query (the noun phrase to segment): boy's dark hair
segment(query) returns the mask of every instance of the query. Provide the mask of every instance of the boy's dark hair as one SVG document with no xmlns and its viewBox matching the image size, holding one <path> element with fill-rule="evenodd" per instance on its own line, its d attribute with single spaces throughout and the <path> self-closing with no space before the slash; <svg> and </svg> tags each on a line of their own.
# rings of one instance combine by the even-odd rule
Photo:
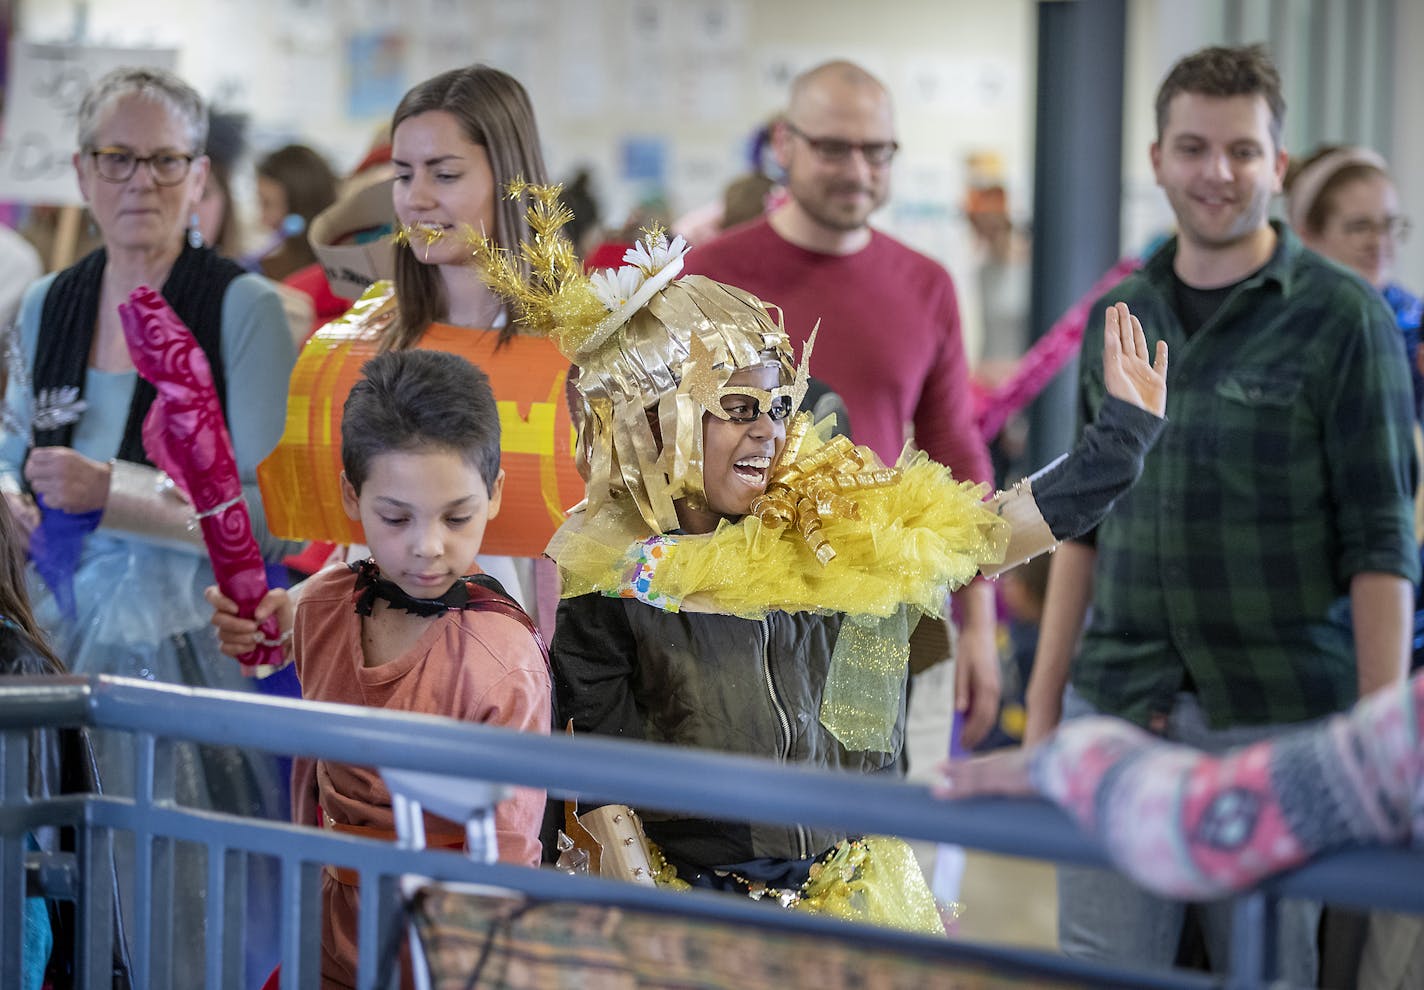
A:
<svg viewBox="0 0 1424 990">
<path fill-rule="evenodd" d="M 1159 88 L 1155 104 L 1158 142 L 1162 139 L 1171 102 L 1180 93 L 1190 93 L 1212 97 L 1224 97 L 1260 95 L 1266 100 L 1271 114 L 1270 132 L 1276 149 L 1281 148 L 1281 135 L 1286 105 L 1282 94 L 1279 74 L 1264 44 L 1234 47 L 1218 46 L 1208 47 L 1184 57 L 1173 66 Z"/>
<path fill-rule="evenodd" d="M 349 483 L 359 492 L 368 476 L 371 459 L 384 453 L 432 448 L 452 450 L 478 470 L 489 489 L 500 471 L 500 426 L 496 402 L 486 374 L 465 359 L 442 351 L 408 350 L 383 353 L 362 366 L 362 378 L 353 386 L 345 402 L 342 421 L 342 465 Z"/>
</svg>

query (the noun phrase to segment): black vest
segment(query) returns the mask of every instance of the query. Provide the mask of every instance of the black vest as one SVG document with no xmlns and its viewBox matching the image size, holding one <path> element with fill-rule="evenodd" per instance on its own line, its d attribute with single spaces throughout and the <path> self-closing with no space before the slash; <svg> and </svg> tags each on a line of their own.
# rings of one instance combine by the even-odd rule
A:
<svg viewBox="0 0 1424 990">
<path fill-rule="evenodd" d="M 82 397 L 97 318 L 106 254 L 101 247 L 55 277 L 46 295 L 41 313 L 32 381 L 35 400 L 50 390 L 71 387 Z M 206 247 L 197 249 L 185 245 L 163 286 L 161 295 L 190 330 L 209 361 L 217 393 L 226 414 L 226 384 L 221 352 L 221 321 L 223 300 L 228 287 L 244 270 Z M 142 423 L 156 395 L 155 387 L 140 376 L 136 382 L 117 459 L 143 464 L 152 464 L 142 447 Z M 73 422 L 35 431 L 35 446 L 72 446 Z"/>
</svg>

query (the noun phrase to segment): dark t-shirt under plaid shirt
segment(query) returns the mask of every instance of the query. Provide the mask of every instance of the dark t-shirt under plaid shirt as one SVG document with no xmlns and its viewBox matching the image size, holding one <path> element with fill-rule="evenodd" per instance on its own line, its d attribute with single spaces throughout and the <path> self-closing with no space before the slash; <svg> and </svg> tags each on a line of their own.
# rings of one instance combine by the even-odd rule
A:
<svg viewBox="0 0 1424 990">
<path fill-rule="evenodd" d="M 1094 312 L 1124 300 L 1143 323 L 1150 345 L 1164 338 L 1171 349 L 1166 430 L 1146 460 L 1143 475 L 1098 528 L 1093 613 L 1072 677 L 1075 689 L 1100 710 L 1144 724 L 1170 710 L 1175 692 L 1192 684 L 1213 727 L 1289 723 L 1337 712 L 1355 700 L 1357 681 L 1352 635 L 1342 616 L 1353 575 L 1378 571 L 1418 580 L 1412 501 L 1415 473 L 1411 385 L 1404 352 L 1388 308 L 1370 286 L 1305 248 L 1289 230 L 1275 224 L 1279 244 L 1269 264 L 1237 286 L 1214 316 L 1188 341 L 1171 304 L 1175 239 L 1101 300 Z M 1089 334 L 1081 356 L 1080 423 L 1092 419 L 1104 398 L 1100 334 Z"/>
</svg>

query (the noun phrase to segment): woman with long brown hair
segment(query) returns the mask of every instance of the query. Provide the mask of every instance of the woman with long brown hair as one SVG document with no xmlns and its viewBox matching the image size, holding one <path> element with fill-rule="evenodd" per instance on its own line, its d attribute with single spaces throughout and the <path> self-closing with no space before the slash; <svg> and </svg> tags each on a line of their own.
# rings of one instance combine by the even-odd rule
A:
<svg viewBox="0 0 1424 990">
<path fill-rule="evenodd" d="M 398 222 L 426 232 L 396 247 L 394 288 L 400 315 L 382 342 L 389 350 L 413 346 L 434 322 L 476 328 L 499 328 L 512 335 L 500 301 L 486 286 L 471 261 L 466 239 L 457 235 L 466 227 L 492 235 L 497 245 L 515 250 L 529 236 L 524 204 L 502 195 L 507 185 L 516 178 L 543 184 L 546 173 L 532 106 L 522 84 L 501 70 L 478 64 L 440 74 L 412 88 L 399 103 L 392 120 L 392 157 L 396 170 L 394 205 Z"/>
<path fill-rule="evenodd" d="M 382 352 L 419 346 L 453 349 L 490 371 L 484 359 L 461 349 L 468 329 L 470 345 L 488 358 L 489 336 L 478 342 L 473 334 L 496 331 L 499 346 L 516 334 L 501 299 L 490 291 L 473 263 L 469 231 L 490 234 L 499 247 L 515 250 L 530 237 L 525 203 L 509 199 L 504 191 L 513 180 L 543 183 L 547 177 L 532 105 L 523 86 L 508 73 L 478 64 L 444 72 L 413 87 L 401 100 L 391 119 L 394 219 L 403 232 L 394 245 L 393 280 L 376 282 L 350 312 L 335 322 L 344 338 L 374 339 Z M 536 611 L 531 565 L 527 560 L 481 554 L 479 566 L 496 579 L 533 615 Z M 344 395 L 320 396 L 338 411 Z M 497 399 L 513 399 L 495 383 Z M 292 497 L 310 498 L 308 485 Z"/>
</svg>

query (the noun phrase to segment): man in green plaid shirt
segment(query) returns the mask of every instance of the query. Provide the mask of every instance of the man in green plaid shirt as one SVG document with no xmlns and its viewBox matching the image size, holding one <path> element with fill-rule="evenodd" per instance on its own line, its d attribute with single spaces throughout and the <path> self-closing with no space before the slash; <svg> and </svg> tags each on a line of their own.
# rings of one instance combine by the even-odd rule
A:
<svg viewBox="0 0 1424 990">
<path fill-rule="evenodd" d="M 1176 215 L 1179 233 L 1098 304 L 1126 301 L 1149 335 L 1170 344 L 1168 423 L 1138 482 L 1088 540 L 1064 545 L 1054 561 L 1028 699 L 1027 744 L 1042 738 L 1061 718 L 1101 712 L 1126 718 L 1176 740 L 1214 751 L 1348 707 L 1358 696 L 1400 679 L 1407 671 L 1418 555 L 1413 530 L 1414 458 L 1411 387 L 1404 351 L 1387 306 L 1367 284 L 1302 247 L 1290 229 L 1267 219 L 1286 168 L 1279 78 L 1263 48 L 1208 48 L 1178 61 L 1159 90 L 1152 168 Z M 1068 954 L 1136 963 L 1171 965 L 1183 925 L 1183 905 L 1153 899 L 1123 879 L 1100 871 L 1060 870 L 1060 940 Z M 1316 906 L 1289 902 L 1281 908 L 1280 974 L 1294 985 L 1314 985 Z M 1099 346 L 1088 340 L 1081 359 L 1080 420 L 1091 422 L 1103 397 Z M 1220 903 L 1200 913 L 1209 955 L 1224 967 L 1230 916 Z M 1251 808 L 1239 808 L 1240 821 L 1221 822 L 1222 842 L 1250 822 Z M 1092 609 L 1077 661 L 1072 653 Z"/>
</svg>

